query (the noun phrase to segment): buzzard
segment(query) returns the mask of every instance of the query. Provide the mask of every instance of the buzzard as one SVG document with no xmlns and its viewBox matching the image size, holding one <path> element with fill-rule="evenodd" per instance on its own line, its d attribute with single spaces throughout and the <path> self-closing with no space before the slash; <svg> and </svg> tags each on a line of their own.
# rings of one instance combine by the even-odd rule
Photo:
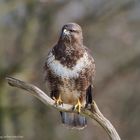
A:
<svg viewBox="0 0 140 140">
<path fill-rule="evenodd" d="M 55 100 L 55 104 L 58 105 L 65 103 L 73 105 L 75 109 L 79 112 L 81 111 L 81 107 L 85 107 L 90 104 L 91 104 L 92 100 L 92 91 L 93 80 L 95 73 L 95 65 L 94 60 L 90 54 L 89 54 L 88 50 L 83 44 L 83 39 L 82 30 L 80 26 L 78 24 L 74 23 L 68 23 L 63 26 L 63 27 L 58 41 L 54 47 L 52 48 L 48 54 L 45 64 L 44 68 L 45 70 L 45 79 L 47 87 L 47 90 L 50 94 L 51 98 Z M 80 116 L 79 113 L 75 113 L 60 112 L 62 120 L 62 123 L 69 127 L 74 128 L 80 129 L 84 128 L 87 124 L 86 118 L 84 116 Z"/>
</svg>

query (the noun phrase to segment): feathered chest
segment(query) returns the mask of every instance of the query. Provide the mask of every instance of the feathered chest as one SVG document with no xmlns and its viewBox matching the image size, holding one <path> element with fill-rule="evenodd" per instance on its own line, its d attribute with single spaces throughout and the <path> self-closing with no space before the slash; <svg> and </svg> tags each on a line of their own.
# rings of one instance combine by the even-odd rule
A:
<svg viewBox="0 0 140 140">
<path fill-rule="evenodd" d="M 71 67 L 67 67 L 65 64 L 61 63 L 61 61 L 56 59 L 54 54 L 51 52 L 50 52 L 47 59 L 47 66 L 52 73 L 59 77 L 68 78 L 75 78 L 79 77 L 80 73 L 86 69 L 88 68 L 91 63 L 88 56 L 87 52 L 83 52 L 85 53 L 78 59 L 77 60 L 74 65 L 69 64 L 71 65 Z M 65 56 L 64 59 L 63 56 L 61 57 L 65 60 Z M 69 63 L 73 63 L 71 62 L 73 61 L 69 62 Z"/>
</svg>

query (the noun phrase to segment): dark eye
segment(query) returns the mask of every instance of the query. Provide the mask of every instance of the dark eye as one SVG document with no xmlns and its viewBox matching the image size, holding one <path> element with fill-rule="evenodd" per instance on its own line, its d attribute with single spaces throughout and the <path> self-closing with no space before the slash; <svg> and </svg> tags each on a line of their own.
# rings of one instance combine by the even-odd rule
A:
<svg viewBox="0 0 140 140">
<path fill-rule="evenodd" d="M 69 30 L 71 32 L 76 32 L 76 30 L 71 30 L 73 29 Z"/>
</svg>

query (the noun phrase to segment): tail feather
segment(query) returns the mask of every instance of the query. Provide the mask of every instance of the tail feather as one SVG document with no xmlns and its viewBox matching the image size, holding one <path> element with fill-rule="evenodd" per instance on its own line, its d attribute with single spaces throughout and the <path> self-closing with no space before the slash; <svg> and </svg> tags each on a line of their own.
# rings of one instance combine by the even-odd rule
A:
<svg viewBox="0 0 140 140">
<path fill-rule="evenodd" d="M 59 112 L 61 113 L 62 123 L 68 127 L 71 128 L 82 129 L 86 127 L 87 125 L 87 121 L 85 117 L 75 113 Z"/>
</svg>

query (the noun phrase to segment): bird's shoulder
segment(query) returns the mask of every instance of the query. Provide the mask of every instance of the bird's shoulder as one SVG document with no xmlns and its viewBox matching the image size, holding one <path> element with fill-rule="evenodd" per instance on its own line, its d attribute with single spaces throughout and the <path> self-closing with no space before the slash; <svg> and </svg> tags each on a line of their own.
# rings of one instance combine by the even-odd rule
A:
<svg viewBox="0 0 140 140">
<path fill-rule="evenodd" d="M 86 52 L 88 55 L 90 62 L 91 60 L 94 65 L 95 63 L 91 49 L 85 46 L 84 47 L 84 48 Z"/>
</svg>

